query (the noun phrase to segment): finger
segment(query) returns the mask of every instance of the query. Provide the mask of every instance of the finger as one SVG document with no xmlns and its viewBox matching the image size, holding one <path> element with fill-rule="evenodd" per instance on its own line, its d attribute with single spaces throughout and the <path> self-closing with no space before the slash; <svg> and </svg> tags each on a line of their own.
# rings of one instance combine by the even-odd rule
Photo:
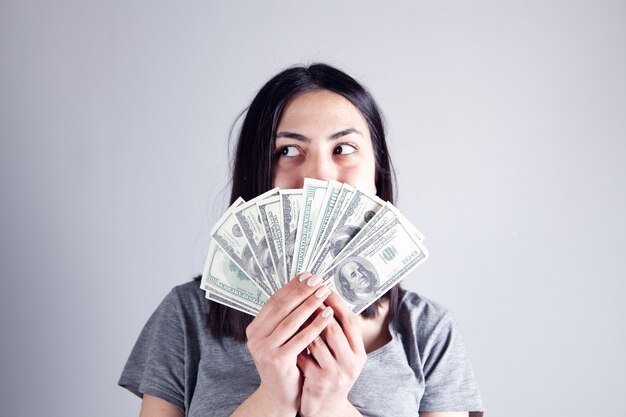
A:
<svg viewBox="0 0 626 417">
<path fill-rule="evenodd" d="M 277 300 L 280 300 L 285 297 L 288 297 L 290 293 L 294 291 L 297 287 L 299 283 L 306 282 L 313 274 L 309 272 L 303 272 L 296 275 L 284 286 L 280 288 L 286 290 L 280 291 L 280 290 L 275 293 Z"/>
<path fill-rule="evenodd" d="M 329 295 L 331 291 L 326 286 L 321 286 L 316 292 L 310 295 L 307 299 L 288 315 L 275 327 L 268 340 L 269 343 L 274 346 L 281 346 L 296 334 L 301 327 L 309 320 L 314 313 L 322 304 Z"/>
<path fill-rule="evenodd" d="M 266 322 L 266 316 L 272 316 L 272 311 L 276 306 L 278 302 L 287 296 L 295 290 L 300 283 L 307 280 L 312 274 L 305 272 L 295 276 L 285 285 L 272 294 L 268 300 L 263 306 L 257 316 L 262 320 Z"/>
<path fill-rule="evenodd" d="M 333 314 L 333 309 L 330 307 L 326 307 L 321 314 L 317 315 L 313 321 L 295 334 L 288 342 L 283 345 L 283 348 L 288 355 L 296 355 L 302 351 L 318 336 L 319 336 L 324 329 L 328 325 Z"/>
<path fill-rule="evenodd" d="M 309 375 L 313 372 L 320 369 L 320 368 L 316 361 L 312 359 L 310 355 L 305 352 L 301 352 L 297 357 L 297 365 L 304 376 L 305 375 Z"/>
<path fill-rule="evenodd" d="M 257 316 L 249 326 L 249 331 L 258 332 L 265 336 L 271 334 L 279 323 L 315 291 L 321 286 L 319 276 L 313 276 L 309 273 L 304 273 L 295 277 L 287 284 L 270 297 Z"/>
<path fill-rule="evenodd" d="M 340 324 L 337 320 L 332 320 L 324 330 L 323 335 L 325 340 L 325 344 L 334 358 L 338 359 L 345 356 L 355 354 Z"/>
<path fill-rule="evenodd" d="M 325 303 L 333 308 L 337 320 L 340 324 L 344 334 L 353 352 L 358 353 L 366 352 L 365 351 L 363 339 L 358 317 L 353 311 L 349 309 L 345 302 L 336 292 L 332 291 L 326 300 Z"/>
<path fill-rule="evenodd" d="M 337 364 L 335 358 L 327 345 L 324 341 L 321 336 L 317 336 L 308 346 L 311 356 L 313 356 L 319 365 L 323 369 L 329 369 Z M 332 325 L 335 320 L 330 320 L 329 326 Z M 323 333 L 326 333 L 329 327 L 327 326 Z M 347 346 L 347 340 L 346 343 Z"/>
</svg>

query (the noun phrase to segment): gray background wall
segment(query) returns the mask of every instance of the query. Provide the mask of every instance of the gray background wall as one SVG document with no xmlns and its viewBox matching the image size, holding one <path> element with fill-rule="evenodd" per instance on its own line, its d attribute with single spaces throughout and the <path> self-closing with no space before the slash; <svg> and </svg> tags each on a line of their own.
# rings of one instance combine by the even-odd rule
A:
<svg viewBox="0 0 626 417">
<path fill-rule="evenodd" d="M 426 235 L 431 257 L 404 285 L 447 305 L 460 323 L 490 416 L 624 415 L 626 331 L 624 301 L 626 213 L 626 3 L 622 1 L 551 1 L 335 2 L 67 1 L 0 0 L 0 195 L 2 200 L 0 270 L 1 375 L 0 403 L 6 416 L 137 416 L 140 401 L 115 383 L 142 325 L 169 289 L 201 271 L 211 226 L 227 204 L 227 130 L 266 78 L 290 64 L 323 60 L 343 68 L 370 87 L 388 117 L 391 149 L 399 179 L 399 205 Z"/>
</svg>

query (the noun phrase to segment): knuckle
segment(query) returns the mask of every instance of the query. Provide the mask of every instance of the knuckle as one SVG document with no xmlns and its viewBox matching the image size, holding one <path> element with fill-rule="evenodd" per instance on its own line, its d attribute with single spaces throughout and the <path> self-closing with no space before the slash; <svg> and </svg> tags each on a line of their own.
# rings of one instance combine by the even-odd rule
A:
<svg viewBox="0 0 626 417">
<path fill-rule="evenodd" d="M 308 295 L 314 287 L 307 286 L 304 282 L 296 287 L 295 291 L 299 296 L 304 297 L 308 296 Z"/>
<path fill-rule="evenodd" d="M 254 340 L 250 339 L 249 339 L 246 344 L 247 347 L 250 353 L 253 355 L 257 352 L 257 345 Z"/>
<path fill-rule="evenodd" d="M 279 315 L 281 316 L 286 314 L 287 312 L 287 303 L 285 299 L 281 299 L 279 300 L 275 300 L 273 303 L 273 310 L 274 310 L 273 314 Z"/>
<path fill-rule="evenodd" d="M 245 331 L 247 339 L 250 340 L 253 336 L 255 332 L 256 326 L 253 321 L 248 327 L 246 327 Z"/>
<path fill-rule="evenodd" d="M 273 350 L 266 350 L 260 349 L 251 354 L 255 362 L 256 363 L 266 368 L 274 366 L 278 363 L 278 357 L 277 353 Z"/>
<path fill-rule="evenodd" d="M 292 315 L 287 315 L 283 320 L 280 325 L 282 327 L 286 329 L 291 329 L 299 327 L 296 317 Z"/>
<path fill-rule="evenodd" d="M 295 304 L 299 304 L 292 294 L 290 294 L 284 297 L 283 297 L 276 301 L 276 308 L 281 310 L 281 312 L 285 311 L 289 311 L 295 307 L 294 303 Z"/>
<path fill-rule="evenodd" d="M 321 337 L 321 336 L 318 335 L 311 343 L 312 346 L 314 347 L 318 347 L 323 345 L 324 343 Z"/>
<path fill-rule="evenodd" d="M 297 345 L 302 344 L 306 342 L 307 338 L 307 334 L 304 332 L 300 332 L 296 334 L 292 339 Z"/>
<path fill-rule="evenodd" d="M 310 309 L 314 309 L 318 307 L 323 301 L 322 299 L 317 297 L 313 295 L 311 295 L 305 300 L 304 304 Z"/>
<path fill-rule="evenodd" d="M 328 323 L 326 331 L 331 334 L 336 335 L 342 334 L 343 332 L 341 328 L 337 322 L 333 320 L 332 320 Z"/>
<path fill-rule="evenodd" d="M 300 285 L 301 284 L 300 280 L 301 276 L 305 273 L 301 273 L 299 274 L 293 275 L 287 285 L 296 286 L 296 287 Z"/>
<path fill-rule="evenodd" d="M 266 362 L 267 364 L 267 357 L 264 352 L 260 351 L 258 351 L 253 354 L 253 358 L 256 364 L 264 365 Z"/>
<path fill-rule="evenodd" d="M 313 328 L 315 329 L 318 334 L 322 332 L 327 326 L 327 323 L 322 319 L 321 319 L 318 317 L 312 324 Z"/>
<path fill-rule="evenodd" d="M 278 299 L 274 296 L 272 296 L 266 301 L 263 308 L 271 310 L 275 308 L 276 308 L 277 300 Z"/>
</svg>

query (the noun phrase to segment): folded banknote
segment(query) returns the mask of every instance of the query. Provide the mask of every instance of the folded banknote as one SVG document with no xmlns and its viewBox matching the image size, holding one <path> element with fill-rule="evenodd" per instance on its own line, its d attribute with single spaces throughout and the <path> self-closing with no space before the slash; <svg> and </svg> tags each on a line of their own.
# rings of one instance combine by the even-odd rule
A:
<svg viewBox="0 0 626 417">
<path fill-rule="evenodd" d="M 345 183 L 306 178 L 302 189 L 272 189 L 247 202 L 240 198 L 235 201 L 211 230 L 211 240 L 201 283 L 209 299 L 251 315 L 256 315 L 270 296 L 297 274 L 307 271 L 322 276 L 324 284 L 339 294 L 355 313 L 359 313 L 377 300 L 429 256 L 422 242 L 424 237 L 392 204 Z"/>
</svg>

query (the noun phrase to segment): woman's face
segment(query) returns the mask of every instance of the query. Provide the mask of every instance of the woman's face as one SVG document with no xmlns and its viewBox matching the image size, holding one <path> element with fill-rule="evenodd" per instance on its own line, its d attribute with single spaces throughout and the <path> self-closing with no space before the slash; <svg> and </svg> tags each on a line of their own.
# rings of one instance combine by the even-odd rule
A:
<svg viewBox="0 0 626 417">
<path fill-rule="evenodd" d="M 376 194 L 375 179 L 376 175 L 375 160 L 369 129 L 361 112 L 349 101 L 340 95 L 325 89 L 301 94 L 292 99 L 285 108 L 277 127 L 275 146 L 276 160 L 274 166 L 273 186 L 283 188 L 302 188 L 305 177 L 327 180 L 334 180 L 347 183 L 371 194 Z"/>
</svg>

